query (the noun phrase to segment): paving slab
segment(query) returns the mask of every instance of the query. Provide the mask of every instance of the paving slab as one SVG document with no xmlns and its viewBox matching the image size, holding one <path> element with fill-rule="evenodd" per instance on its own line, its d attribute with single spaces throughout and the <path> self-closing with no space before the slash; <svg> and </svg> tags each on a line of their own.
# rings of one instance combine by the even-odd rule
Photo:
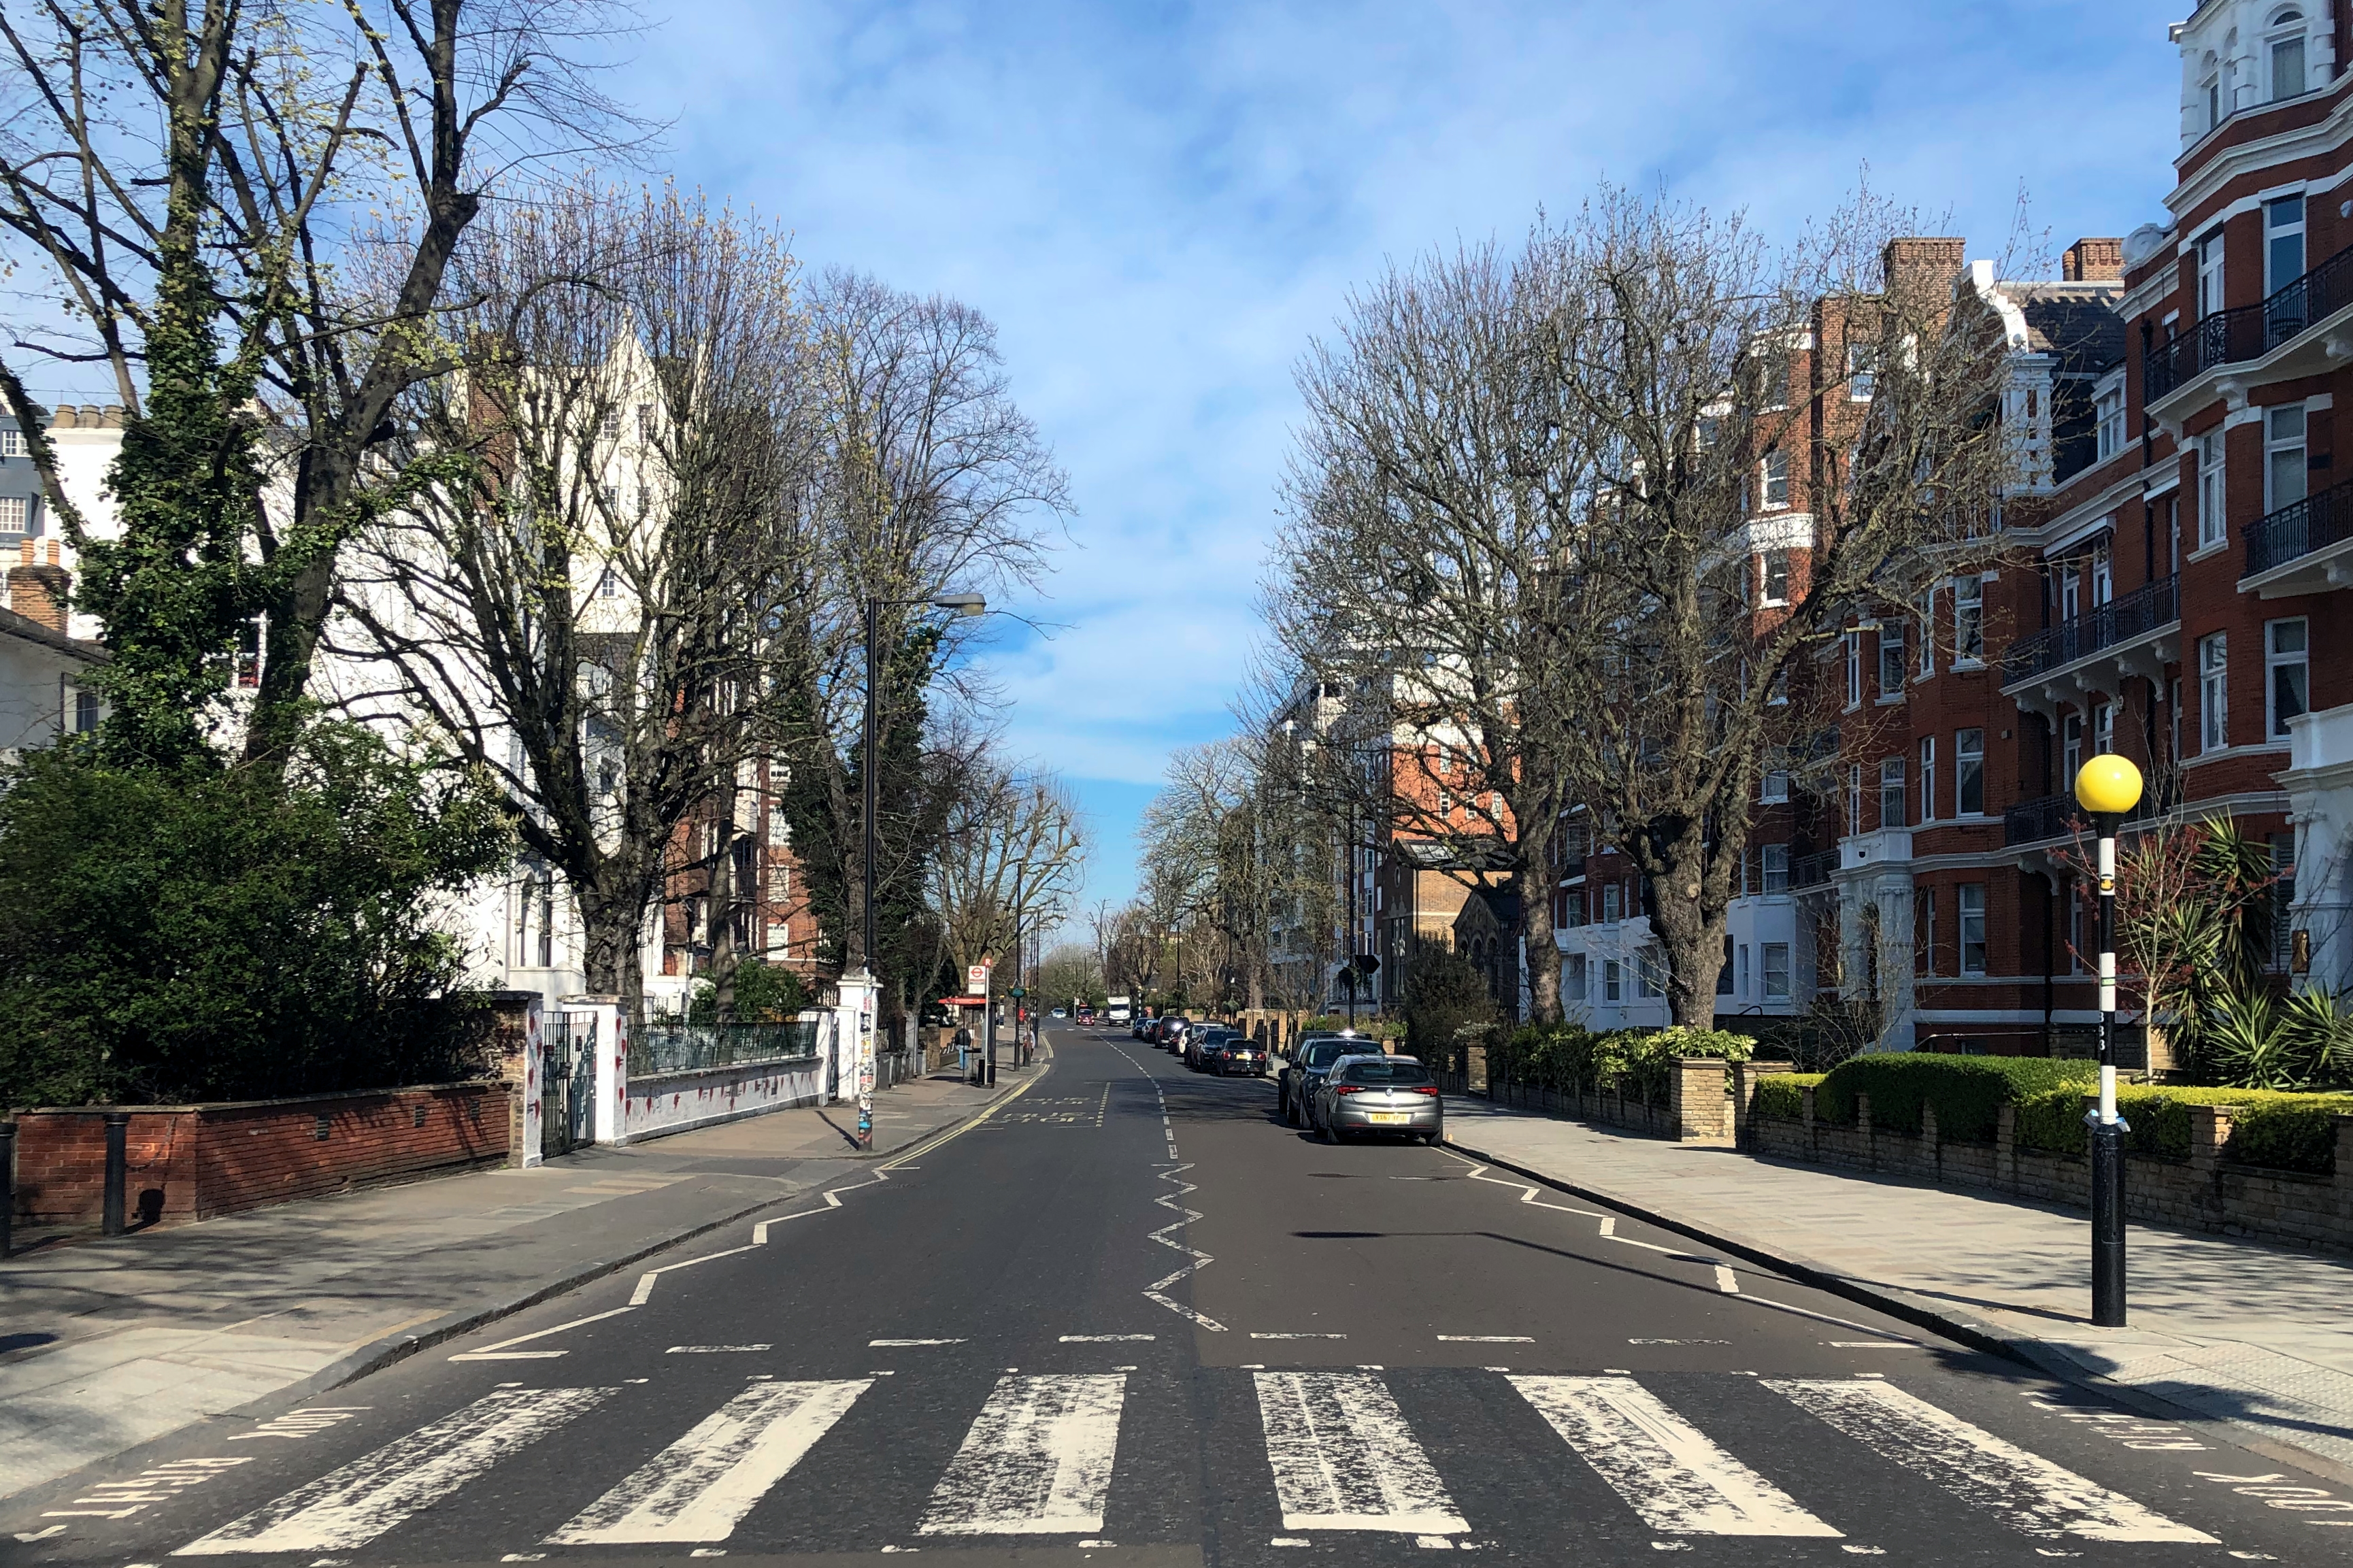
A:
<svg viewBox="0 0 2353 1568">
<path fill-rule="evenodd" d="M 592 1146 L 534 1168 L 479 1171 L 294 1203 L 118 1238 L 47 1245 L 0 1263 L 0 1496 L 7 1496 L 216 1415 L 308 1397 L 417 1350 L 621 1268 L 686 1238 L 780 1205 L 967 1121 L 1023 1091 L 1047 1069 L 1005 1069 L 994 1089 L 934 1077 L 879 1095 L 874 1151 L 856 1149 L 854 1106 L 782 1110 L 624 1147 Z"/>
<path fill-rule="evenodd" d="M 1670 1142 L 1452 1095 L 1447 1100 L 1448 1142 L 1461 1152 L 1621 1208 L 1879 1305 L 1969 1342 L 2001 1349 L 2069 1379 L 2137 1394 L 2178 1413 L 2232 1423 L 2242 1441 L 2278 1447 L 2353 1479 L 2353 1258 L 2225 1237 L 2136 1224 L 2129 1231 L 2130 1326 L 2110 1331 L 2091 1324 L 2088 1213 L 1973 1191 L 1754 1157 L 1729 1148 Z"/>
</svg>

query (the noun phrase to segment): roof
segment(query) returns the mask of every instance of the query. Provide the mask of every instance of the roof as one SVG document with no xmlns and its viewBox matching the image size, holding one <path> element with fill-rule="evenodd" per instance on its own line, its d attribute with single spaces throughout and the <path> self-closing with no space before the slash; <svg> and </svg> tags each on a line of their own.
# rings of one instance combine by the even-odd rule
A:
<svg viewBox="0 0 2353 1568">
<path fill-rule="evenodd" d="M 2123 284 L 2112 281 L 2021 282 L 2003 281 L 1997 287 L 2016 305 L 2027 326 L 2027 347 L 2032 352 L 2057 354 L 2064 370 L 2097 372 L 2120 362 L 2126 353 L 2126 323 L 2114 308 L 2123 292 Z"/>
<path fill-rule="evenodd" d="M 0 607 L 0 635 L 8 635 L 44 646 L 87 663 L 106 663 L 111 656 L 101 644 L 58 632 L 39 622 L 13 611 Z"/>
</svg>

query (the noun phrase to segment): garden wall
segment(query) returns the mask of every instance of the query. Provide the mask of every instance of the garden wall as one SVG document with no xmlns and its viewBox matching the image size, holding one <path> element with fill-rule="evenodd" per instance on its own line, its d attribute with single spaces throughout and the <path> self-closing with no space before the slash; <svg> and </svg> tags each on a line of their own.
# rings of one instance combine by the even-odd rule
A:
<svg viewBox="0 0 2353 1568">
<path fill-rule="evenodd" d="M 470 1083 L 268 1100 L 172 1106 L 37 1110 L 17 1112 L 15 1217 L 31 1224 L 98 1224 L 103 1217 L 106 1110 L 126 1110 L 127 1205 L 132 1225 L 180 1223 L 451 1169 L 505 1163 L 509 1153 L 511 1090 L 503 1083 Z"/>
<path fill-rule="evenodd" d="M 1450 1092 L 1480 1094 L 1498 1104 L 1621 1128 L 1682 1142 L 1723 1144 L 1734 1141 L 1734 1110 L 1726 1088 L 1725 1061 L 1713 1058 L 1677 1058 L 1670 1081 L 1670 1104 L 1657 1106 L 1611 1089 L 1556 1089 L 1506 1081 L 1486 1082 L 1485 1052 L 1473 1047 L 1468 1072 L 1435 1075 Z"/>
<path fill-rule="evenodd" d="M 625 1086 L 620 1129 L 621 1142 L 631 1142 L 772 1111 L 820 1103 L 824 1096 L 824 1058 L 808 1056 L 631 1078 Z"/>
<path fill-rule="evenodd" d="M 2305 1245 L 2353 1249 L 2353 1114 L 2335 1118 L 2335 1173 L 2327 1175 L 2268 1170 L 2231 1162 L 2222 1152 L 2230 1141 L 2230 1111 L 2227 1106 L 2192 1105 L 2189 1154 L 2180 1159 L 2128 1152 L 2126 1182 L 2127 1214 L 2132 1220 Z M 2088 1160 L 2019 1145 L 2016 1106 L 2001 1105 L 1993 1142 L 1947 1142 L 1938 1133 L 1934 1105 L 1924 1107 L 1924 1126 L 1917 1137 L 1873 1126 L 1868 1094 L 1858 1094 L 1853 1125 L 1837 1125 L 1818 1119 L 1814 1088 L 1801 1090 L 1802 1115 L 1796 1119 L 1754 1113 L 1749 1105 L 1756 1076 L 1743 1073 L 1739 1142 L 1757 1156 L 1830 1165 L 1997 1193 L 2074 1207 L 2088 1207 Z"/>
</svg>

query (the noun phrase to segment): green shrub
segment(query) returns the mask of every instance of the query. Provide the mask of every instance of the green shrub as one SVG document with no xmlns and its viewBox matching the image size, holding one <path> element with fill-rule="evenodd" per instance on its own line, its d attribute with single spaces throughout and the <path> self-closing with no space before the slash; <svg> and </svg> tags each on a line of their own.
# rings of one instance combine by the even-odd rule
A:
<svg viewBox="0 0 2353 1568">
<path fill-rule="evenodd" d="M 2131 1086 L 2118 1089 L 2118 1112 L 2128 1124 L 2127 1147 L 2135 1152 L 2185 1159 L 2190 1148 L 2190 1107 L 2202 1104 L 2225 1106 L 2232 1116 L 2224 1154 L 2234 1163 L 2323 1174 L 2334 1170 L 2334 1116 L 2353 1111 L 2353 1095 L 2294 1093 L 2257 1089 Z M 2080 1157 L 2088 1152 L 2088 1129 L 2083 1119 L 2094 1101 L 2085 1085 L 2042 1090 L 2021 1100 L 2017 1135 L 2020 1145 Z"/>
<path fill-rule="evenodd" d="M 1778 1073 L 1765 1077 L 1757 1083 L 1752 1108 L 1755 1114 L 1796 1121 L 1803 1117 L 1803 1089 L 1823 1082 L 1824 1074 Z"/>
<path fill-rule="evenodd" d="M 2270 1094 L 2232 1105 L 2232 1131 L 2224 1152 L 2231 1160 L 2252 1166 L 2327 1174 L 2334 1170 L 2335 1117 L 2353 1111 L 2353 1097 L 2343 1095 Z"/>
<path fill-rule="evenodd" d="M 1935 1105 L 1941 1138 L 1955 1142 L 1990 1142 L 1996 1133 L 2000 1104 L 2021 1100 L 2037 1091 L 2096 1079 L 2097 1067 L 2087 1062 L 2040 1058 L 1950 1056 L 1926 1052 L 1893 1052 L 1857 1057 L 1835 1068 L 1825 1077 L 1816 1097 L 1818 1121 L 1844 1125 L 1855 1121 L 1855 1095 L 1869 1094 L 1874 1124 L 1915 1135 L 1923 1131 L 1923 1106 Z"/>
<path fill-rule="evenodd" d="M 1686 1058 L 1713 1058 L 1734 1063 L 1748 1061 L 1756 1042 L 1751 1037 L 1723 1030 L 1704 1030 L 1676 1025 L 1664 1029 L 1633 1034 L 1627 1046 L 1629 1089 L 1649 1104 L 1662 1105 L 1670 1101 L 1674 1061 Z"/>
</svg>

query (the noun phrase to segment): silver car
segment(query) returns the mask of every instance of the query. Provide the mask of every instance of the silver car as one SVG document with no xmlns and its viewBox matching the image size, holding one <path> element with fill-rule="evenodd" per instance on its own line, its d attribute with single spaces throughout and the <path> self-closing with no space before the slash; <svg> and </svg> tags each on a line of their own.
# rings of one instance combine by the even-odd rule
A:
<svg viewBox="0 0 2353 1568">
<path fill-rule="evenodd" d="M 1434 1146 L 1443 1133 L 1443 1106 L 1439 1088 L 1426 1068 L 1416 1058 L 1396 1056 L 1350 1056 L 1335 1062 L 1314 1098 L 1311 1120 L 1326 1140 L 1337 1142 L 1360 1135 L 1392 1133 L 1415 1138 Z"/>
</svg>

